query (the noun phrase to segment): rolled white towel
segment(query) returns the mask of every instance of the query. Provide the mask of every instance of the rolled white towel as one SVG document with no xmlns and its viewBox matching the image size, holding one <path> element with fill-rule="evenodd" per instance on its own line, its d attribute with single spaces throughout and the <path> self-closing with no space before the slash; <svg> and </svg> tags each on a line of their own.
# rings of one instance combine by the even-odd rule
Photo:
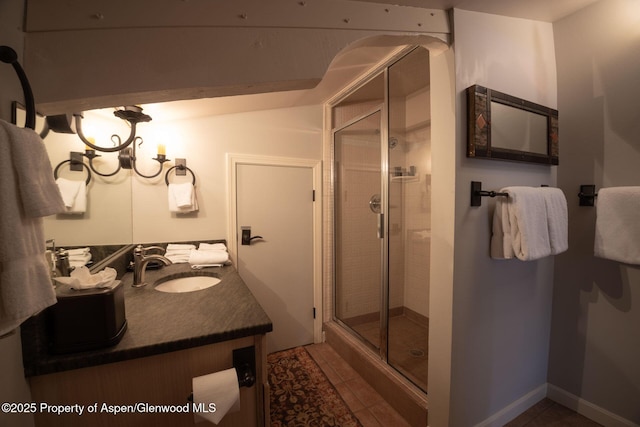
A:
<svg viewBox="0 0 640 427">
<path fill-rule="evenodd" d="M 90 249 L 89 247 L 85 247 L 83 248 L 67 249 L 67 254 L 68 252 L 69 257 L 78 256 L 84 256 L 90 253 Z"/>
<path fill-rule="evenodd" d="M 224 243 L 200 243 L 198 247 L 198 250 L 202 251 L 211 250 L 219 250 L 226 251 L 227 249 Z"/>
<path fill-rule="evenodd" d="M 192 250 L 190 254 L 188 262 L 192 265 L 217 264 L 223 264 L 227 262 L 229 258 L 228 252 L 220 250 Z"/>
<path fill-rule="evenodd" d="M 192 244 L 168 244 L 166 250 L 167 252 L 175 250 L 187 250 L 196 249 L 196 246 Z"/>
<path fill-rule="evenodd" d="M 166 252 L 164 256 L 168 259 L 173 263 L 175 264 L 180 263 L 184 263 L 188 262 L 190 255 L 191 250 L 176 250 L 174 251 Z"/>
<path fill-rule="evenodd" d="M 188 262 L 191 250 L 195 250 L 196 246 L 192 244 L 168 244 L 164 256 L 174 263 L 184 263 Z"/>
</svg>

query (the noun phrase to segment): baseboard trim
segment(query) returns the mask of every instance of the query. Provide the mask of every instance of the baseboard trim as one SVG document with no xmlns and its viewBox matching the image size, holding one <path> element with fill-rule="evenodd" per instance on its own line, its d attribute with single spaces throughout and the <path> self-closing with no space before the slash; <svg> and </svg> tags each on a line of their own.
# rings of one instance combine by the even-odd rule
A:
<svg viewBox="0 0 640 427">
<path fill-rule="evenodd" d="M 475 427 L 501 427 L 518 416 L 541 400 L 547 396 L 547 385 L 546 383 L 533 390 L 523 396 L 504 408 L 487 419 L 476 425 Z"/>
<path fill-rule="evenodd" d="M 639 425 L 629 420 L 623 418 L 607 410 L 581 398 L 565 390 L 548 383 L 548 387 L 547 397 L 552 400 L 604 426 L 609 427 L 640 427 Z"/>
</svg>

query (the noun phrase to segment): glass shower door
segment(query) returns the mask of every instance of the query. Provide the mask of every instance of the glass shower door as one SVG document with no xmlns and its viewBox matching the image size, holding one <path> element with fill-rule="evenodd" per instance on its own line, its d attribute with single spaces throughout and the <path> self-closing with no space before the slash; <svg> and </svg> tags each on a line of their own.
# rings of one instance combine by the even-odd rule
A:
<svg viewBox="0 0 640 427">
<path fill-rule="evenodd" d="M 381 141 L 382 111 L 379 109 L 353 120 L 334 132 L 334 154 L 335 246 L 335 317 L 346 325 L 372 347 L 379 351 L 386 341 L 382 335 L 386 328 L 380 328 L 384 294 L 382 287 L 385 267 L 384 258 L 384 194 Z"/>
<path fill-rule="evenodd" d="M 431 232 L 431 159 L 429 54 L 425 49 L 416 49 L 388 68 L 389 142 L 389 161 L 388 212 L 389 232 L 387 236 L 389 248 L 388 260 L 389 264 L 388 339 L 387 362 L 422 389 L 427 391 L 428 363 L 428 345 Z"/>
</svg>

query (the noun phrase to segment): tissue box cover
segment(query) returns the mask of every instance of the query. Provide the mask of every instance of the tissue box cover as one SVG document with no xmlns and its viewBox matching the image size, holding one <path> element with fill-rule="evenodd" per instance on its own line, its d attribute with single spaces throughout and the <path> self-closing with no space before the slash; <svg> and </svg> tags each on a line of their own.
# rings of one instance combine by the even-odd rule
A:
<svg viewBox="0 0 640 427">
<path fill-rule="evenodd" d="M 111 288 L 102 288 L 79 290 L 73 290 L 67 285 L 58 285 L 56 289 L 57 303 L 47 309 L 47 323 L 49 327 L 49 337 L 50 351 L 57 354 L 84 351 L 107 347 L 117 344 L 125 333 L 127 326 L 124 299 L 124 287 L 121 282 Z"/>
</svg>

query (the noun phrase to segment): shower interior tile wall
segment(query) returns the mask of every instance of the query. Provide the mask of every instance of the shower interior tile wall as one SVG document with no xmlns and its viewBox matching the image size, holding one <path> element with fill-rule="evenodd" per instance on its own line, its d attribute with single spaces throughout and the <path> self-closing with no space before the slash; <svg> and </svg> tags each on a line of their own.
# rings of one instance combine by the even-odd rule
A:
<svg viewBox="0 0 640 427">
<path fill-rule="evenodd" d="M 352 318 L 380 312 L 380 266 L 379 253 L 381 243 L 376 234 L 376 215 L 369 211 L 368 205 L 369 199 L 375 192 L 379 192 L 380 184 L 380 159 L 379 150 L 374 150 L 369 146 L 355 144 L 343 145 L 342 156 L 346 163 L 353 164 L 351 159 L 357 159 L 358 163 L 355 167 L 342 170 L 343 181 L 349 183 L 349 189 L 344 191 L 339 195 L 342 199 L 344 208 L 342 221 L 345 228 L 362 230 L 357 234 L 357 239 L 345 239 L 342 243 L 343 262 L 350 267 L 343 269 L 343 282 L 350 285 L 343 290 L 340 311 L 343 318 Z"/>
<path fill-rule="evenodd" d="M 404 306 L 423 316 L 428 317 L 429 294 L 430 252 L 431 204 L 431 147 L 429 127 L 419 127 L 414 131 L 407 133 L 407 168 L 416 158 L 420 162 L 417 166 L 418 180 L 406 183 L 403 188 L 404 194 L 405 264 L 406 268 L 405 277 Z"/>
<path fill-rule="evenodd" d="M 416 168 L 416 176 L 405 179 L 391 179 L 390 188 L 391 238 L 398 241 L 390 251 L 392 258 L 390 268 L 390 293 L 403 295 L 401 301 L 390 300 L 390 308 L 404 307 L 428 319 L 430 258 L 431 199 L 431 155 L 430 122 L 423 119 L 429 116 L 430 92 L 427 88 L 411 94 L 399 102 L 395 102 L 392 117 L 403 122 L 391 124 L 391 134 L 398 139 L 397 145 L 390 150 L 390 169 L 398 165 L 404 170 L 409 170 L 412 166 Z M 392 223 L 396 217 L 400 224 Z M 393 210 L 402 210 L 396 214 Z M 391 268 L 396 263 L 398 268 Z"/>
<path fill-rule="evenodd" d="M 425 109 L 429 109 L 430 90 L 426 89 L 412 94 L 402 104 L 408 112 L 419 111 L 419 116 L 408 114 L 398 114 L 405 121 L 397 126 L 391 125 L 391 133 L 402 132 L 397 149 L 390 151 L 390 167 L 399 166 L 407 170 L 412 166 L 416 166 L 418 175 L 415 181 L 391 181 L 390 197 L 389 251 L 391 258 L 389 265 L 389 306 L 391 310 L 406 308 L 428 318 L 430 255 L 431 192 L 431 147 L 429 122 L 424 123 Z M 371 260 L 377 260 L 380 242 L 375 233 L 375 215 L 369 215 L 367 204 L 374 188 L 379 188 L 380 171 L 379 156 L 369 147 L 352 145 L 341 154 L 346 158 L 358 159 L 359 165 L 357 169 L 342 171 L 349 182 L 350 191 L 339 196 L 343 198 L 358 198 L 358 203 L 352 205 L 354 209 L 345 211 L 344 222 L 348 227 L 361 226 L 368 230 L 358 235 L 359 239 L 342 242 L 345 263 L 352 267 L 345 272 L 344 280 L 349 283 L 348 294 L 343 292 L 343 306 L 338 309 L 344 319 L 375 314 L 380 311 L 380 264 L 371 265 Z M 379 104 L 375 103 L 354 104 L 333 109 L 333 120 L 340 124 L 369 111 Z M 397 218 L 401 223 L 394 223 L 392 218 Z M 356 300 L 358 304 L 347 304 Z"/>
</svg>

